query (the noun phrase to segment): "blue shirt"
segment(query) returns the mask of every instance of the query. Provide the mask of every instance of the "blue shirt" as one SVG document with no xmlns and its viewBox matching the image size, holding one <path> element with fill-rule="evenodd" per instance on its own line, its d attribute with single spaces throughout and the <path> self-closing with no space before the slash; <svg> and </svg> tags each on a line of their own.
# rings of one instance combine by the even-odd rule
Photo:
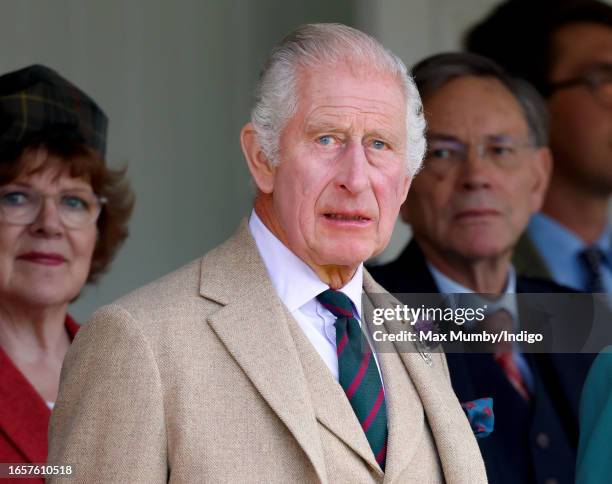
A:
<svg viewBox="0 0 612 484">
<path fill-rule="evenodd" d="M 579 291 L 586 291 L 590 275 L 579 258 L 580 252 L 589 246 L 573 232 L 542 212 L 531 217 L 527 230 L 528 235 L 540 255 L 547 266 L 552 279 L 559 284 L 567 286 Z M 606 226 L 604 231 L 594 244 L 601 250 L 604 256 L 602 266 L 602 281 L 606 292 L 612 293 L 612 227 Z"/>
</svg>

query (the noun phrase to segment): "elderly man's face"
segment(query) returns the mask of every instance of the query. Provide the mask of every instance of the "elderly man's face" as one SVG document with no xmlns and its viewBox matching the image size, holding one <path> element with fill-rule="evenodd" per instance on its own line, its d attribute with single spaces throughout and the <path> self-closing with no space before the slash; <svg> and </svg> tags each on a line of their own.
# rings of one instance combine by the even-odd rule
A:
<svg viewBox="0 0 612 484">
<path fill-rule="evenodd" d="M 519 105 L 512 95 L 500 82 L 492 78 L 463 77 L 450 81 L 424 101 L 425 116 L 428 123 L 428 152 L 423 171 L 417 175 L 402 211 L 404 219 L 412 225 L 413 232 L 429 257 L 478 261 L 480 259 L 508 255 L 527 223 L 530 215 L 540 207 L 548 178 L 549 161 L 546 150 L 537 150 L 529 147 L 528 128 Z"/>
<path fill-rule="evenodd" d="M 258 183 L 259 189 L 271 196 L 271 225 L 277 236 L 299 257 L 311 266 L 342 266 L 353 267 L 381 251 L 387 244 L 401 204 L 405 198 L 410 182 L 406 172 L 406 101 L 398 80 L 388 75 L 365 72 L 341 66 L 333 68 L 325 67 L 301 73 L 298 84 L 298 105 L 296 114 L 288 121 L 280 136 L 280 164 L 273 168 L 269 187 Z"/>
</svg>

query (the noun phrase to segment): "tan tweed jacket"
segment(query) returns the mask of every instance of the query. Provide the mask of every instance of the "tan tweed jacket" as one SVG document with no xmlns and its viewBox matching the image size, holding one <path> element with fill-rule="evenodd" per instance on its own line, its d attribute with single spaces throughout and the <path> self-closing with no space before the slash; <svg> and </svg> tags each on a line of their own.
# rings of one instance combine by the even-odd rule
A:
<svg viewBox="0 0 612 484">
<path fill-rule="evenodd" d="M 321 482 L 326 483 L 419 482 L 480 483 L 487 480 L 479 450 L 468 423 L 453 392 L 443 355 L 433 353 L 431 367 L 419 353 L 379 353 L 387 398 L 389 433 L 386 473 L 382 473 L 344 393 L 275 293 L 245 222 L 235 236 L 200 259 L 96 312 L 77 336 L 64 362 L 59 396 L 50 425 L 50 463 L 74 465 L 74 476 L 56 482 L 111 483 L 190 483 L 194 482 L 263 483 Z M 364 273 L 364 305 L 393 305 L 391 296 Z"/>
</svg>

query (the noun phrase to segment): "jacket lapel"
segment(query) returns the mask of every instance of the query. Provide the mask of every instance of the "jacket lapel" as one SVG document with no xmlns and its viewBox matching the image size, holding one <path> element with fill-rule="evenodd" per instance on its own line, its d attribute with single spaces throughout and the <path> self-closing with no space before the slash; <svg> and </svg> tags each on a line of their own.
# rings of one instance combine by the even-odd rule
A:
<svg viewBox="0 0 612 484">
<path fill-rule="evenodd" d="M 545 279 L 551 279 L 550 271 L 534 244 L 531 240 L 527 232 L 524 232 L 517 242 L 513 252 L 512 262 L 518 274 Z"/>
<path fill-rule="evenodd" d="M 379 266 L 369 267 L 368 269 L 376 281 L 388 291 L 399 295 L 406 293 L 435 293 L 439 292 L 436 284 L 427 266 L 425 257 L 415 239 L 413 238 L 395 261 Z"/>
<path fill-rule="evenodd" d="M 377 351 L 377 358 L 383 378 L 387 409 L 388 431 L 387 454 L 385 473 L 385 482 L 392 482 L 411 464 L 419 443 L 424 436 L 424 412 L 417 393 L 401 360 L 396 352 L 390 352 L 388 347 L 385 351 Z M 364 294 L 362 313 L 370 335 L 377 331 L 387 332 L 384 326 L 373 326 L 371 316 L 374 306 L 368 294 Z"/>
<path fill-rule="evenodd" d="M 457 483 L 486 482 L 486 474 L 478 445 L 465 415 L 452 388 L 444 356 L 436 353 L 430 354 L 417 350 L 414 346 L 410 349 L 406 345 L 395 345 L 420 399 L 438 451 L 446 482 Z M 364 272 L 364 289 L 371 299 L 373 306 L 379 308 L 394 307 L 400 303 L 372 279 L 370 275 Z M 384 323 L 388 333 L 397 333 L 401 330 L 405 330 L 407 325 L 401 321 L 394 323 Z"/>
<path fill-rule="evenodd" d="M 215 332 L 258 391 L 289 430 L 308 456 L 322 482 L 327 482 L 324 460 L 314 410 L 310 402 L 307 385 L 294 342 L 286 322 L 284 307 L 275 292 L 244 220 L 236 235 L 202 258 L 200 290 L 202 296 L 218 303 L 223 307 L 208 319 L 208 323 Z"/>
</svg>

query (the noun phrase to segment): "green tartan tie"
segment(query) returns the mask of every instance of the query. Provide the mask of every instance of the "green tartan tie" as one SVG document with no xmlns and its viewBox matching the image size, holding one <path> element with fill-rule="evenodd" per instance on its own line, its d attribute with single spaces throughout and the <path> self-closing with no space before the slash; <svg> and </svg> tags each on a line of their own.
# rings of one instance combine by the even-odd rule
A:
<svg viewBox="0 0 612 484">
<path fill-rule="evenodd" d="M 387 443 L 387 420 L 385 398 L 381 380 L 373 353 L 362 332 L 358 321 L 353 315 L 351 300 L 344 294 L 338 291 L 327 290 L 317 296 L 318 301 L 336 317 L 336 348 L 338 360 L 339 381 L 360 423 L 380 467 L 384 470 L 385 466 Z"/>
</svg>

